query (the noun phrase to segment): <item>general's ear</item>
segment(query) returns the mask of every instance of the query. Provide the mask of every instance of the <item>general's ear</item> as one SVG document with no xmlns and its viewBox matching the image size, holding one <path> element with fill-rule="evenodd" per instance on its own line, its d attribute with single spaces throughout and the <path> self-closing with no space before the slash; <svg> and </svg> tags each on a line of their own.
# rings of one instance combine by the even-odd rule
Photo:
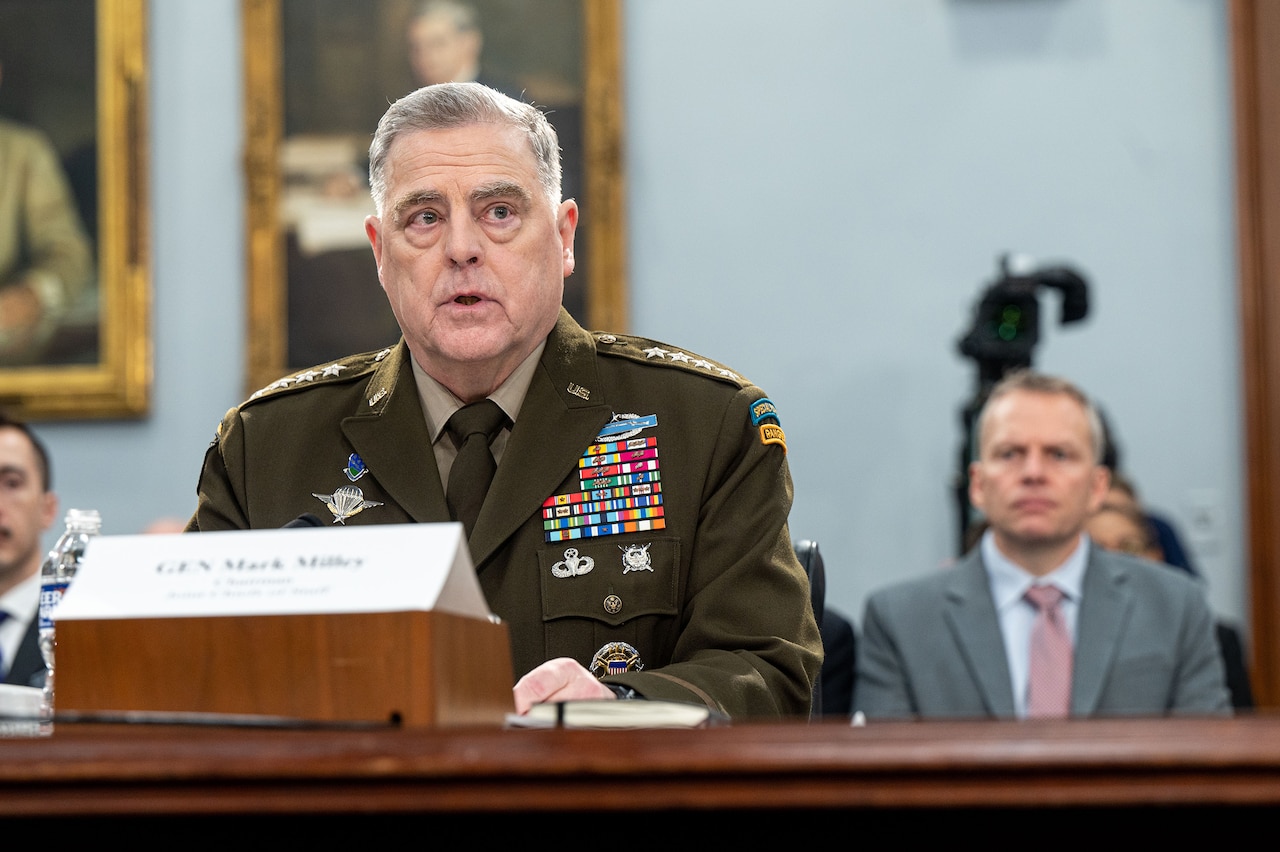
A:
<svg viewBox="0 0 1280 852">
<path fill-rule="evenodd" d="M 578 219 L 578 208 L 576 202 L 572 199 L 568 199 L 560 203 L 557 213 L 557 228 L 562 242 L 563 274 L 566 277 L 570 276 L 576 268 L 576 259 L 574 255 L 574 244 Z"/>
<path fill-rule="evenodd" d="M 374 256 L 380 279 L 381 279 L 382 262 L 381 258 L 383 245 L 382 238 L 382 227 L 380 219 L 377 216 L 371 215 L 366 217 L 364 224 L 367 237 L 369 239 Z"/>
</svg>

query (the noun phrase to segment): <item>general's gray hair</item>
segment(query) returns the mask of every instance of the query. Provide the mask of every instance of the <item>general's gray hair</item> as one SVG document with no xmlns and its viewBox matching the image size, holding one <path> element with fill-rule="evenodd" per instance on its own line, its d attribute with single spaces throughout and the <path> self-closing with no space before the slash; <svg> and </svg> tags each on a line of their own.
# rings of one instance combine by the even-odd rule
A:
<svg viewBox="0 0 1280 852">
<path fill-rule="evenodd" d="M 977 433 L 980 443 L 990 410 L 998 399 L 1016 391 L 1067 396 L 1080 404 L 1084 411 L 1090 432 L 1090 441 L 1095 463 L 1101 463 L 1104 455 L 1104 430 L 1100 415 L 1088 396 L 1076 385 L 1065 379 L 1040 373 L 1027 369 L 1018 369 L 1007 374 L 990 390 L 976 422 Z"/>
<path fill-rule="evenodd" d="M 369 173 L 371 194 L 379 215 L 383 214 L 386 197 L 385 168 L 390 149 L 397 138 L 407 132 L 448 129 L 484 123 L 512 126 L 527 134 L 537 163 L 538 178 L 554 206 L 560 202 L 562 173 L 558 138 L 555 130 L 541 110 L 531 104 L 520 102 L 478 82 L 438 83 L 423 87 L 395 101 L 380 120 L 369 151 Z"/>
</svg>

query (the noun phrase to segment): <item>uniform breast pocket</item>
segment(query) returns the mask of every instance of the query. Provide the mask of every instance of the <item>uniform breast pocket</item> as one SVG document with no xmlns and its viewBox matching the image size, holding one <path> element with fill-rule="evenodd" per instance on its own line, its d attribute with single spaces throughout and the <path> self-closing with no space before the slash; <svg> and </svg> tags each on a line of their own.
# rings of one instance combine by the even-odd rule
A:
<svg viewBox="0 0 1280 852">
<path fill-rule="evenodd" d="M 668 538 L 639 540 L 631 537 L 604 536 L 548 546 L 539 552 L 544 622 L 549 624 L 566 619 L 586 619 L 614 627 L 644 616 L 674 616 L 677 612 L 678 589 L 679 539 Z"/>
</svg>

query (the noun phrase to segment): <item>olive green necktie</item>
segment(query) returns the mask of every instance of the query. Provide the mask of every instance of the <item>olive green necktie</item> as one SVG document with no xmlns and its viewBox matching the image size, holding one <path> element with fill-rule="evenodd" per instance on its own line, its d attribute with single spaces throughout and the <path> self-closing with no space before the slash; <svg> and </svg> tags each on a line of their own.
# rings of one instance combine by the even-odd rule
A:
<svg viewBox="0 0 1280 852">
<path fill-rule="evenodd" d="M 446 493 L 446 502 L 452 518 L 463 523 L 468 541 L 472 533 L 481 507 L 496 470 L 496 463 L 488 446 L 507 422 L 507 416 L 493 400 L 486 399 L 465 406 L 455 412 L 446 425 L 446 430 L 458 451 L 450 472 Z"/>
</svg>

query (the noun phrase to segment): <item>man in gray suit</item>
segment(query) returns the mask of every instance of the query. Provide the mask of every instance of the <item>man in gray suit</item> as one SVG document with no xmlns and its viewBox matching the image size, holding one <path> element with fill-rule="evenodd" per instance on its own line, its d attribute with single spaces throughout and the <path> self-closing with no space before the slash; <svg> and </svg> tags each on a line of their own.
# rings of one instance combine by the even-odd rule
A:
<svg viewBox="0 0 1280 852">
<path fill-rule="evenodd" d="M 1200 587 L 1188 576 L 1093 546 L 1082 530 L 1107 493 L 1109 473 L 1101 464 L 1102 428 L 1096 411 L 1081 390 L 1061 379 L 1017 370 L 993 387 L 977 423 L 979 455 L 970 467 L 970 502 L 984 514 L 988 527 L 979 544 L 949 570 L 887 587 L 867 599 L 857 670 L 856 707 L 869 718 L 1026 718 L 1032 716 L 1097 716 L 1231 713 L 1210 610 Z M 1027 592 L 1035 586 L 1053 586 L 1050 596 L 1061 599 L 1044 635 Z M 1062 675 L 1058 708 L 1043 711 L 1032 684 L 1055 670 Z M 1033 662 L 1037 647 L 1050 647 L 1055 624 L 1062 638 L 1060 657 L 1049 667 Z"/>
</svg>

